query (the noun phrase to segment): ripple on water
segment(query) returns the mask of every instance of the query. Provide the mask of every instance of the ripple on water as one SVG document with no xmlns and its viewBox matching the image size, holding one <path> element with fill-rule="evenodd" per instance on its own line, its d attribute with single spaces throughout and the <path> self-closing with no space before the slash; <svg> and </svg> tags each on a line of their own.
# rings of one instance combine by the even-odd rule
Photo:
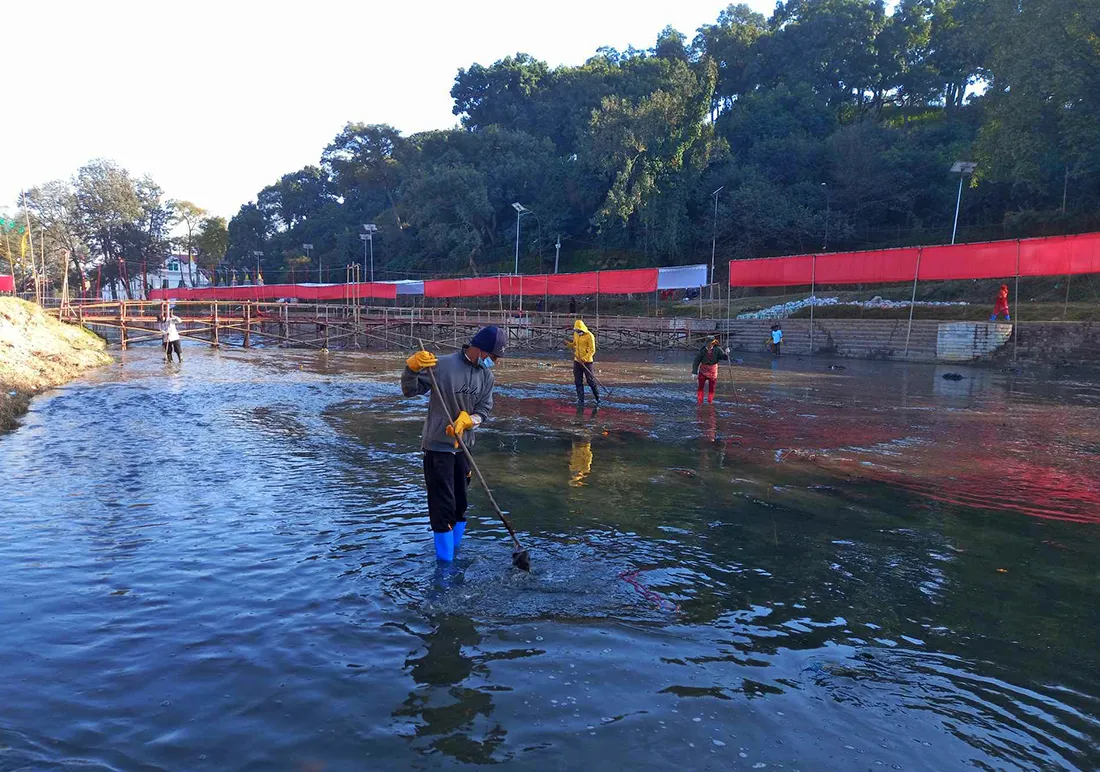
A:
<svg viewBox="0 0 1100 772">
<path fill-rule="evenodd" d="M 1025 506 L 1063 513 L 1087 510 L 1096 477 L 1085 461 L 1100 435 L 1090 414 L 1036 392 L 1001 394 L 984 381 L 965 395 L 939 393 L 905 368 L 905 405 L 888 371 L 879 388 L 847 393 L 859 375 L 802 388 L 814 375 L 746 370 L 731 400 L 702 411 L 667 386 L 623 384 L 611 405 L 579 413 L 559 398 L 569 384 L 503 387 L 495 420 L 477 447 L 478 457 L 533 555 L 532 574 L 512 570 L 508 537 L 475 491 L 469 532 L 457 565 L 440 570 L 430 551 L 416 443 L 425 402 L 395 396 L 396 359 L 275 352 L 215 353 L 189 346 L 185 367 L 172 373 L 138 349 L 124 354 L 124 365 L 36 401 L 24 429 L 0 439 L 6 486 L 0 509 L 6 537 L 0 541 L 0 768 L 86 767 L 103 769 L 404 768 L 461 762 L 585 768 L 604 756 L 627 768 L 1094 768 L 1100 760 L 1095 564 L 1100 548 L 1087 524 L 1022 516 Z"/>
</svg>

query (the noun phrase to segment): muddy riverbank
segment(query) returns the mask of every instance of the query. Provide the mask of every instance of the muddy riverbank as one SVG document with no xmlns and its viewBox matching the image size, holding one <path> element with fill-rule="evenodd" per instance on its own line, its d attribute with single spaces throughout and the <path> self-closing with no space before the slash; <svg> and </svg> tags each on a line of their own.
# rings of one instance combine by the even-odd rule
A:
<svg viewBox="0 0 1100 772">
<path fill-rule="evenodd" d="M 37 306 L 16 298 L 0 297 L 0 433 L 12 429 L 26 410 L 32 397 L 45 390 L 68 382 L 92 368 L 109 363 L 112 359 L 105 352 L 105 343 L 90 332 L 71 325 L 63 324 L 48 316 Z"/>
</svg>

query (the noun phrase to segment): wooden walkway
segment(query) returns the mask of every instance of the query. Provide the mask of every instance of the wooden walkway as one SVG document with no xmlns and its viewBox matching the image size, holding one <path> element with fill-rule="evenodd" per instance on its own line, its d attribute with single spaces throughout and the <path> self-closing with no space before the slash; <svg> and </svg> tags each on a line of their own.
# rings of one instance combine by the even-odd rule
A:
<svg viewBox="0 0 1100 772">
<path fill-rule="evenodd" d="M 558 348 L 571 333 L 575 316 L 570 314 L 448 308 L 409 308 L 323 303 L 212 301 L 175 301 L 171 312 L 181 319 L 181 337 L 215 346 L 271 345 L 325 349 L 335 348 L 416 349 L 421 338 L 431 346 L 456 348 L 465 343 L 483 326 L 495 324 L 506 332 L 511 350 L 543 351 Z M 596 316 L 584 319 L 597 338 L 598 345 L 627 349 L 696 349 L 707 337 L 726 328 L 726 320 L 685 317 Z M 161 340 L 158 322 L 169 306 L 162 301 L 94 301 L 69 303 L 49 311 L 63 321 L 78 324 L 117 339 L 123 350 L 134 344 Z"/>
</svg>

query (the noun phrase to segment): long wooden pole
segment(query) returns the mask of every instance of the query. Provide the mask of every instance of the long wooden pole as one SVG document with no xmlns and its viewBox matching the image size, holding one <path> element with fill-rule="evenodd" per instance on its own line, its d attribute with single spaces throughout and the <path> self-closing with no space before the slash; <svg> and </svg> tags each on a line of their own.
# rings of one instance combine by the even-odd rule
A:
<svg viewBox="0 0 1100 772">
<path fill-rule="evenodd" d="M 30 254 L 35 296 L 36 303 L 41 304 L 41 299 L 40 286 L 38 276 L 37 265 L 35 260 L 32 229 L 29 218 L 29 211 L 27 207 L 26 200 L 25 191 L 21 190 L 21 195 L 24 211 L 26 232 Z"/>
<path fill-rule="evenodd" d="M 1018 343 L 1020 335 L 1020 324 L 1019 289 L 1020 267 L 1020 253 L 1021 247 L 1019 238 L 1017 239 L 1016 268 L 1014 295 L 1014 304 L 1017 315 L 1017 319 L 1014 326 L 1013 335 L 1013 363 L 1015 364 L 1017 360 L 1017 355 Z"/>
<path fill-rule="evenodd" d="M 810 317 L 809 344 L 809 355 L 812 356 L 814 349 L 813 343 L 814 339 L 814 315 L 816 303 L 816 254 L 811 255 L 811 287 L 810 306 L 811 310 Z"/>
<path fill-rule="evenodd" d="M 915 300 L 921 257 L 923 249 L 921 246 L 918 251 L 914 276 L 911 300 L 909 311 L 909 316 L 905 347 L 904 356 L 907 357 L 913 320 Z"/>
</svg>

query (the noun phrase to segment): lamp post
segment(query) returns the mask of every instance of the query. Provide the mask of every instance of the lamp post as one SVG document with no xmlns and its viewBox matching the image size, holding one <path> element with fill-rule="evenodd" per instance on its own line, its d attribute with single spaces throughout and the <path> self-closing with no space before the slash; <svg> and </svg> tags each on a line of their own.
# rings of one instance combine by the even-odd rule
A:
<svg viewBox="0 0 1100 772">
<path fill-rule="evenodd" d="M 518 202 L 513 202 L 512 206 L 517 213 L 517 222 L 515 248 L 515 263 L 514 274 L 518 275 L 519 246 L 520 230 L 520 221 L 523 215 L 532 212 Z"/>
<path fill-rule="evenodd" d="M 831 204 L 828 183 L 822 182 L 821 186 L 825 195 L 826 201 L 826 213 L 824 229 L 823 247 L 821 251 L 826 252 L 828 248 L 828 243 L 829 227 Z"/>
<path fill-rule="evenodd" d="M 555 254 L 554 273 L 557 274 L 559 267 L 559 260 L 561 243 L 559 234 L 557 237 L 555 245 Z"/>
<path fill-rule="evenodd" d="M 960 177 L 954 221 L 951 244 L 955 244 L 956 238 L 958 219 L 961 203 L 961 197 L 964 179 L 967 174 L 972 174 L 976 167 L 976 162 L 956 161 L 950 169 L 951 173 L 959 173 Z"/>
<path fill-rule="evenodd" d="M 374 283 L 373 254 L 373 235 L 378 229 L 375 224 L 363 224 L 365 233 L 360 234 L 360 240 L 364 242 L 364 272 L 367 268 L 367 262 L 368 242 L 369 244 L 369 264 L 370 269 L 369 274 L 371 283 Z"/>
<path fill-rule="evenodd" d="M 311 252 L 313 248 L 313 243 L 303 243 L 302 245 L 303 249 L 305 249 L 307 253 L 307 261 L 311 261 Z M 319 279 L 320 277 L 320 266 L 319 268 Z"/>
<path fill-rule="evenodd" d="M 718 206 L 719 195 L 724 186 L 721 186 L 711 194 L 714 199 L 714 212 L 712 236 L 712 255 L 710 271 L 710 284 L 714 284 L 715 266 L 716 238 Z"/>
<path fill-rule="evenodd" d="M 253 283 L 259 285 L 259 266 L 260 258 L 264 255 L 263 251 L 259 250 L 253 250 L 252 253 L 256 261 L 256 272 L 254 276 Z"/>
</svg>

